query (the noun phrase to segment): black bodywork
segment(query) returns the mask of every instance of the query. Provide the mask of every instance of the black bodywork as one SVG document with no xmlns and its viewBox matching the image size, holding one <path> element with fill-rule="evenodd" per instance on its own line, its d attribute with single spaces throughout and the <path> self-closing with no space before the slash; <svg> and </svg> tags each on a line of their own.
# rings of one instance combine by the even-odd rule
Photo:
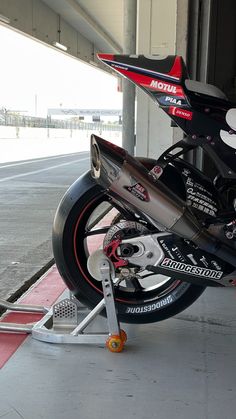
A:
<svg viewBox="0 0 236 419">
<path fill-rule="evenodd" d="M 178 56 L 168 56 L 165 58 L 154 56 L 150 58 L 142 55 L 137 56 L 111 55 L 100 54 L 99 57 L 104 63 L 110 66 L 116 71 L 126 77 L 141 88 L 152 97 L 174 122 L 178 126 L 182 129 L 186 136 L 182 142 L 175 145 L 176 149 L 180 145 L 185 146 L 185 151 L 201 146 L 213 161 L 222 177 L 226 179 L 236 179 L 236 157 L 234 148 L 230 147 L 221 140 L 220 131 L 223 130 L 234 136 L 236 133 L 226 122 L 226 115 L 229 110 L 236 107 L 235 104 L 222 97 L 211 96 L 210 94 L 189 90 L 186 86 L 185 81 L 188 80 L 188 74 L 183 59 Z M 168 85 L 166 89 L 158 89 L 157 85 L 158 81 Z M 173 107 L 179 109 L 179 115 L 175 115 Z"/>
<path fill-rule="evenodd" d="M 228 223 L 235 220 L 236 182 L 236 156 L 235 149 L 224 142 L 221 138 L 222 132 L 234 139 L 236 149 L 236 131 L 227 122 L 227 113 L 235 108 L 235 104 L 229 101 L 220 90 L 213 86 L 190 81 L 183 59 L 179 56 L 133 56 L 100 54 L 99 58 L 107 65 L 137 85 L 147 93 L 184 133 L 184 138 L 164 152 L 155 163 L 163 169 L 161 180 L 170 186 L 175 178 L 174 184 L 179 181 L 178 190 L 182 190 L 183 198 L 188 208 L 196 217 L 204 228 L 210 228 L 217 240 L 232 249 L 236 249 L 235 240 L 229 240 L 225 237 L 224 230 Z M 199 147 L 203 148 L 204 152 L 212 161 L 217 175 L 212 178 L 207 176 L 191 164 L 181 158 L 190 151 Z M 225 273 L 232 272 L 235 268 L 226 264 L 223 269 Z"/>
<path fill-rule="evenodd" d="M 156 237 L 156 245 L 161 247 L 163 258 L 151 265 L 143 265 L 151 273 L 163 274 L 168 279 L 161 287 L 139 288 L 135 277 L 135 293 L 116 285 L 116 294 L 118 305 L 118 311 L 124 321 L 133 322 L 148 322 L 167 318 L 181 311 L 192 303 L 202 292 L 206 286 L 235 286 L 236 260 L 236 160 L 235 149 L 227 145 L 221 138 L 222 131 L 236 141 L 236 132 L 227 116 L 228 112 L 236 108 L 218 89 L 190 82 L 183 59 L 179 56 L 157 57 L 99 54 L 99 58 L 107 65 L 130 80 L 146 92 L 160 107 L 184 132 L 183 139 L 164 152 L 157 160 L 143 157 L 133 158 L 123 149 L 95 135 L 91 137 L 91 171 L 80 178 L 70 187 L 60 204 L 55 217 L 53 231 L 53 247 L 55 259 L 58 268 L 67 285 L 77 298 L 93 308 L 100 300 L 102 294 L 101 283 L 88 272 L 87 261 L 89 252 L 86 246 L 87 238 L 95 233 L 88 229 L 88 220 L 102 202 L 110 203 L 127 222 L 137 221 L 147 227 L 150 237 Z M 200 146 L 215 165 L 216 176 L 208 176 L 181 157 Z M 154 169 L 160 176 L 153 178 Z M 154 311 L 149 315 L 144 315 L 149 309 Z M 131 261 L 132 269 L 138 268 Z"/>
</svg>

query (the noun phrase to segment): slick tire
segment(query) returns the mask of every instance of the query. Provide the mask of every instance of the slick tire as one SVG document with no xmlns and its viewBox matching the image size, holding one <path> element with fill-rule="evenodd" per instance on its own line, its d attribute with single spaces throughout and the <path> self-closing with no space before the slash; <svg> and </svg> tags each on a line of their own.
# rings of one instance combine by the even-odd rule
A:
<svg viewBox="0 0 236 419">
<path fill-rule="evenodd" d="M 53 248 L 55 261 L 60 274 L 71 292 L 72 291 L 76 298 L 90 308 L 94 308 L 103 297 L 102 286 L 101 282 L 92 277 L 87 270 L 88 248 L 86 242 L 92 230 L 88 230 L 89 223 L 92 223 L 95 214 L 99 213 L 101 205 L 112 205 L 112 203 L 102 188 L 96 184 L 88 172 L 76 181 L 69 189 L 66 193 L 61 202 L 56 213 L 53 228 Z M 169 278 L 167 278 L 162 285 L 134 290 L 128 288 L 116 286 L 115 291 L 116 306 L 120 321 L 128 323 L 146 323 L 157 322 L 173 316 L 187 308 L 201 295 L 205 288 L 203 287 Z"/>
</svg>

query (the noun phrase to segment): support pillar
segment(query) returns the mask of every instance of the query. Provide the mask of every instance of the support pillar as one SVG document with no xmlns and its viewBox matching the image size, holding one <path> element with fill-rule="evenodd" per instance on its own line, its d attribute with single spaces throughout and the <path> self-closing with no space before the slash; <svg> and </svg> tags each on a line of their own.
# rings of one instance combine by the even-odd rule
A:
<svg viewBox="0 0 236 419">
<path fill-rule="evenodd" d="M 122 82 L 123 90 L 123 113 L 122 117 L 123 121 L 123 125 L 122 146 L 132 155 L 134 155 L 135 139 L 135 86 L 127 80 L 123 78 Z M 136 29 L 137 7 L 137 0 L 124 0 L 124 7 L 123 30 L 123 54 L 136 54 Z"/>
<path fill-rule="evenodd" d="M 190 78 L 198 80 L 204 83 L 208 83 L 208 73 L 210 49 L 210 42 L 211 20 L 213 3 L 212 0 L 191 0 L 190 5 L 190 10 L 189 17 L 190 15 L 189 28 L 189 62 Z M 193 162 L 199 170 L 203 170 L 204 161 L 202 148 L 198 147 L 197 149 L 193 154 Z"/>
</svg>

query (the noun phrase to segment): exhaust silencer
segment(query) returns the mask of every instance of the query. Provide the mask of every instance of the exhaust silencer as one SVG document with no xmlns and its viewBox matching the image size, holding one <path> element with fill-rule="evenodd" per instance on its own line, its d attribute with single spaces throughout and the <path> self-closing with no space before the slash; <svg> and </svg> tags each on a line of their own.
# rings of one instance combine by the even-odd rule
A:
<svg viewBox="0 0 236 419">
<path fill-rule="evenodd" d="M 100 185 L 108 189 L 110 193 L 117 196 L 126 203 L 145 215 L 157 227 L 161 224 L 164 228 L 186 239 L 190 240 L 202 249 L 217 256 L 227 262 L 236 267 L 236 258 L 235 251 L 224 244 L 217 241 L 215 237 L 209 234 L 206 230 L 201 227 L 196 219 L 188 209 L 185 202 L 171 191 L 170 189 L 159 180 L 155 179 L 141 163 L 122 148 L 102 139 L 99 136 L 91 135 L 91 169 L 92 175 Z"/>
</svg>

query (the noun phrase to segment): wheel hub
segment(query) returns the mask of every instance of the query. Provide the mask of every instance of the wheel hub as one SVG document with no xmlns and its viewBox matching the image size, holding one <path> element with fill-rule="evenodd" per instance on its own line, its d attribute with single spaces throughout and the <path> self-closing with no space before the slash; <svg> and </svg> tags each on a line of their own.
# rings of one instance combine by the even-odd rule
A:
<svg viewBox="0 0 236 419">
<path fill-rule="evenodd" d="M 137 237 L 148 233 L 148 229 L 140 223 L 133 221 L 124 221 L 119 223 L 112 226 L 107 233 L 104 239 L 103 246 L 104 252 L 108 258 L 112 261 L 113 265 L 116 270 L 119 268 L 120 273 L 123 271 L 120 268 L 127 266 L 128 262 L 127 258 L 132 257 L 134 253 L 138 251 L 137 246 L 127 243 L 122 244 L 122 240 Z"/>
</svg>

